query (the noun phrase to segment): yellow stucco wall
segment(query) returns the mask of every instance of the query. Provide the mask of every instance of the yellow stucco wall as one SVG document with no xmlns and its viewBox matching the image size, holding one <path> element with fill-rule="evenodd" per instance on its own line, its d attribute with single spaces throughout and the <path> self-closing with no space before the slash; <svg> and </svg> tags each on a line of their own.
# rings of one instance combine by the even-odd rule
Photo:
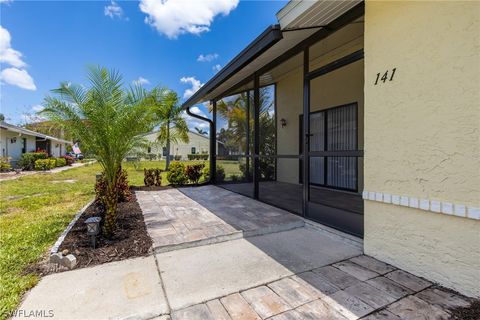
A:
<svg viewBox="0 0 480 320">
<path fill-rule="evenodd" d="M 480 201 L 480 2 L 366 2 L 365 22 L 365 190 L 461 204 L 478 208 Z M 365 200 L 365 253 L 469 295 L 480 296 L 480 220 L 470 219 Z M 397 68 L 393 81 L 374 85 L 376 74 Z"/>
</svg>

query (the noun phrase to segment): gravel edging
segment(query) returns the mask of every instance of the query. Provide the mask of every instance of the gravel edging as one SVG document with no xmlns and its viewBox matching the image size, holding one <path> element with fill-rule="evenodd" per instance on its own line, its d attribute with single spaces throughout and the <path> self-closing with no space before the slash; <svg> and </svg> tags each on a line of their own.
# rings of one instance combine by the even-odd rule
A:
<svg viewBox="0 0 480 320">
<path fill-rule="evenodd" d="M 67 227 L 62 233 L 55 243 L 53 247 L 51 248 L 50 253 L 52 255 L 58 253 L 58 251 L 60 247 L 68 233 L 88 207 L 89 207 L 94 203 L 95 199 L 93 199 L 90 201 L 83 207 L 80 210 L 74 217 Z"/>
</svg>

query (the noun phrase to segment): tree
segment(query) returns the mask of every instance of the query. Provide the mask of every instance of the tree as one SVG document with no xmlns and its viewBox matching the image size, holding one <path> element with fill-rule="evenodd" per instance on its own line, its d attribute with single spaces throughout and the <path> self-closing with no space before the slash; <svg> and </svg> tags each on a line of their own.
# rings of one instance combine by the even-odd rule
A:
<svg viewBox="0 0 480 320">
<path fill-rule="evenodd" d="M 183 111 L 179 102 L 179 98 L 176 92 L 163 88 L 156 88 L 152 90 L 153 103 L 155 107 L 155 110 L 159 127 L 159 134 L 157 139 L 162 145 L 166 145 L 166 170 L 168 170 L 170 163 L 170 147 L 171 143 L 176 144 L 180 142 L 188 143 L 189 139 L 188 134 L 189 130 L 186 121 L 182 116 Z"/>
<path fill-rule="evenodd" d="M 107 186 L 107 191 L 103 201 L 105 206 L 104 225 L 104 233 L 108 238 L 113 234 L 116 224 L 116 213 L 118 197 L 117 182 L 123 159 L 136 145 L 139 141 L 138 136 L 147 133 L 153 129 L 155 117 L 151 102 L 151 98 L 145 89 L 138 85 L 125 89 L 122 82 L 122 77 L 117 71 L 99 67 L 91 67 L 88 73 L 89 87 L 65 83 L 61 83 L 59 88 L 52 90 L 53 95 L 45 98 L 44 103 L 45 109 L 41 112 L 52 120 L 60 123 L 76 137 L 82 141 L 82 147 L 96 157 L 103 170 Z"/>
<path fill-rule="evenodd" d="M 0 114 L 0 120 L 1 122 L 5 121 L 5 117 L 1 112 Z"/>
</svg>

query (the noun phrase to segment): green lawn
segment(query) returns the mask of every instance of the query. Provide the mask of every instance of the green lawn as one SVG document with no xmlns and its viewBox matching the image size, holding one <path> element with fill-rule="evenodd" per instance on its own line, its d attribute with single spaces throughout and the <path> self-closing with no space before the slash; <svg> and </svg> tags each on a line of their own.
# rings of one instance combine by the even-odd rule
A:
<svg viewBox="0 0 480 320">
<path fill-rule="evenodd" d="M 98 163 L 53 174 L 43 173 L 22 177 L 16 180 L 0 181 L 0 319 L 6 318 L 9 312 L 13 311 L 19 303 L 22 294 L 37 283 L 38 277 L 32 274 L 24 274 L 26 267 L 40 259 L 54 243 L 79 209 L 94 197 L 94 190 L 95 174 L 101 171 Z M 141 163 L 137 167 L 132 163 L 125 163 L 124 167 L 128 172 L 128 178 L 131 185 L 143 185 L 143 168 L 159 168 L 164 169 L 165 165 L 164 161 L 146 161 Z M 72 184 L 63 180 L 76 180 Z M 167 184 L 165 173 L 163 183 Z"/>
</svg>

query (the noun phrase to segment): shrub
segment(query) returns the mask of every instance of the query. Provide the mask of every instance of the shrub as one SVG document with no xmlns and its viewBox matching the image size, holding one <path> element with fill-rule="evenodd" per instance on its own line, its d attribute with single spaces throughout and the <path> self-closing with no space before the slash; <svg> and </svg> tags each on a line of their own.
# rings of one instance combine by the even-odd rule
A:
<svg viewBox="0 0 480 320">
<path fill-rule="evenodd" d="M 144 182 L 145 186 L 161 186 L 162 177 L 161 176 L 162 170 L 157 168 L 153 169 L 148 169 L 144 168 Z"/>
<path fill-rule="evenodd" d="M 35 170 L 41 170 L 43 171 L 52 169 L 56 167 L 56 159 L 52 158 L 48 159 L 40 159 L 36 160 L 34 166 Z"/>
<path fill-rule="evenodd" d="M 36 161 L 40 159 L 47 159 L 48 157 L 47 153 L 45 152 L 40 151 L 38 152 L 30 152 L 22 154 L 22 155 L 18 163 L 20 167 L 25 170 L 31 170 L 36 169 L 35 166 Z"/>
<path fill-rule="evenodd" d="M 63 157 L 66 161 L 66 165 L 71 166 L 75 161 L 74 157 L 67 155 L 66 155 Z"/>
<path fill-rule="evenodd" d="M 223 182 L 225 179 L 225 171 L 223 166 L 219 165 L 217 165 L 216 168 L 216 182 Z M 210 180 L 210 166 L 206 164 L 203 170 L 203 176 L 206 182 Z"/>
<path fill-rule="evenodd" d="M 209 155 L 207 154 L 188 154 L 187 156 L 189 161 L 190 160 L 201 160 L 205 161 L 208 160 Z"/>
<path fill-rule="evenodd" d="M 234 174 L 232 175 L 231 176 L 231 180 L 232 182 L 236 182 L 240 181 L 240 177 Z"/>
<path fill-rule="evenodd" d="M 183 163 L 179 162 L 172 162 L 169 167 L 169 170 L 167 174 L 167 178 L 170 183 L 174 185 L 182 185 L 186 183 L 188 178 L 187 177 L 185 173 L 185 167 Z"/>
<path fill-rule="evenodd" d="M 175 155 L 174 158 L 175 161 L 180 161 L 182 157 L 181 155 Z"/>
<path fill-rule="evenodd" d="M 56 166 L 59 167 L 66 166 L 67 164 L 67 160 L 64 158 L 56 158 Z"/>
<path fill-rule="evenodd" d="M 116 191 L 118 198 L 118 202 L 129 202 L 132 198 L 132 194 L 129 187 L 128 182 L 128 176 L 126 170 L 119 169 L 117 180 Z M 103 173 L 96 182 L 95 187 L 96 200 L 98 200 L 105 205 L 104 200 L 107 193 L 107 185 L 104 173 Z"/>
<path fill-rule="evenodd" d="M 186 170 L 185 168 L 185 173 L 187 177 L 192 183 L 197 184 L 199 180 L 202 175 L 202 169 L 204 168 L 204 164 L 195 164 L 193 165 L 187 165 Z"/>
<path fill-rule="evenodd" d="M 0 160 L 0 172 L 5 172 L 10 171 L 12 167 L 10 163 L 10 158 L 6 157 L 1 157 Z"/>
</svg>

